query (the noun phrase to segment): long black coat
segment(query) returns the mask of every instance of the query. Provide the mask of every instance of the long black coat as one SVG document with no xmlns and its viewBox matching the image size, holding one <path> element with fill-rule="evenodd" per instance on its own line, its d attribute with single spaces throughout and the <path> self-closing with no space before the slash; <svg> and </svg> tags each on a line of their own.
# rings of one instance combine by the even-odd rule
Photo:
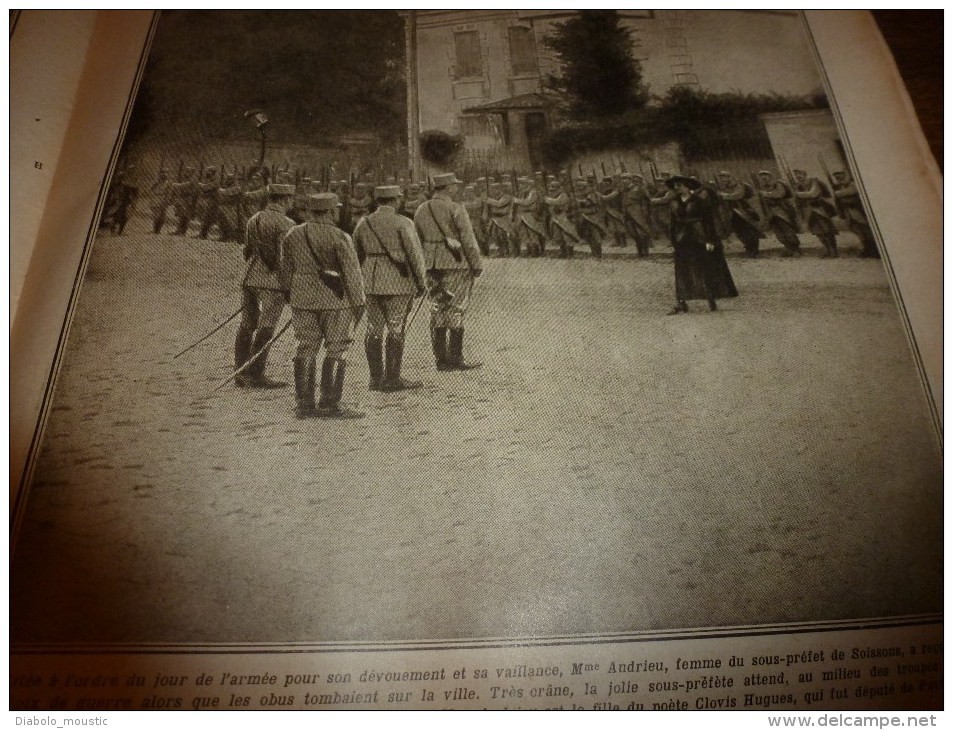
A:
<svg viewBox="0 0 953 730">
<path fill-rule="evenodd" d="M 685 201 L 677 195 L 671 203 L 670 231 L 674 249 L 676 300 L 702 299 L 706 300 L 737 296 L 738 294 L 724 255 L 722 242 L 717 233 L 710 201 L 704 198 L 698 192 L 693 192 Z M 714 251 L 707 251 L 706 242 L 714 245 Z"/>
</svg>

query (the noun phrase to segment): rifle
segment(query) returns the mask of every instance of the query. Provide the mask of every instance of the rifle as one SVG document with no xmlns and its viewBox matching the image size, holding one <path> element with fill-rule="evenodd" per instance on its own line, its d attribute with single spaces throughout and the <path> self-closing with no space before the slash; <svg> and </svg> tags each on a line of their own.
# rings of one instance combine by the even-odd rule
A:
<svg viewBox="0 0 953 730">
<path fill-rule="evenodd" d="M 820 152 L 818 154 L 818 158 L 829 184 L 831 194 L 836 214 L 839 218 L 844 218 L 838 197 L 834 194 L 835 186 L 833 178 Z"/>
<path fill-rule="evenodd" d="M 603 177 L 607 177 L 608 176 L 606 170 L 606 169 L 604 161 L 600 161 Z M 595 176 L 595 171 L 593 168 L 593 172 Z"/>
<path fill-rule="evenodd" d="M 178 183 L 182 183 L 183 170 L 184 162 L 180 157 L 179 161 L 176 179 Z"/>
<path fill-rule="evenodd" d="M 753 190 L 757 194 L 761 210 L 764 224 L 766 224 L 768 220 L 768 214 L 767 209 L 761 188 L 757 180 L 756 176 L 753 172 L 749 172 L 749 176 Z"/>
<path fill-rule="evenodd" d="M 350 169 L 347 185 L 342 192 L 343 199 L 342 222 L 342 228 L 346 230 L 351 228 L 352 221 L 351 218 L 352 215 L 350 201 L 354 184 L 354 172 Z"/>
<path fill-rule="evenodd" d="M 791 171 L 784 158 L 778 155 L 778 164 L 782 174 L 786 179 L 791 188 L 792 195 L 799 189 Z M 802 204 L 795 194 L 792 201 L 799 229 L 805 229 L 806 225 L 802 211 Z"/>
<path fill-rule="evenodd" d="M 574 186 L 574 182 L 572 178 L 571 167 L 570 165 L 567 169 L 568 181 L 568 191 L 574 213 L 578 209 L 578 205 L 575 194 Z M 581 164 L 580 169 L 581 171 Z"/>
</svg>

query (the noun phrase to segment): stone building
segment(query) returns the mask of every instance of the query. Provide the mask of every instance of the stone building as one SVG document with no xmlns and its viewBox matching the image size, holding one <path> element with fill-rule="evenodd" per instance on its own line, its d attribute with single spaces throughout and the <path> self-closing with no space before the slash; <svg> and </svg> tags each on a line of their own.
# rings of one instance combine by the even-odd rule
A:
<svg viewBox="0 0 953 730">
<path fill-rule="evenodd" d="M 421 10 L 405 12 L 408 75 L 408 138 L 412 158 L 420 159 L 416 140 L 421 130 L 438 130 L 464 137 L 466 153 L 504 156 L 504 165 L 527 169 L 538 164 L 537 140 L 553 122 L 551 105 L 543 84 L 547 76 L 558 72 L 558 62 L 545 41 L 556 25 L 580 11 L 514 10 Z M 633 56 L 638 60 L 651 95 L 662 96 L 674 86 L 687 85 L 717 93 L 730 91 L 806 95 L 819 92 L 822 87 L 800 14 L 786 11 L 743 11 L 619 10 L 625 25 L 631 32 Z"/>
</svg>

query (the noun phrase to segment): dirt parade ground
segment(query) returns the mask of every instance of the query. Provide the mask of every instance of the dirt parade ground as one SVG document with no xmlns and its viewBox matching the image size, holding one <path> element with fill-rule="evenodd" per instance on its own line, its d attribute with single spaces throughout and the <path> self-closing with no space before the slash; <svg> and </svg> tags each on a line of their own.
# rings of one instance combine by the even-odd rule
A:
<svg viewBox="0 0 953 730">
<path fill-rule="evenodd" d="M 11 637 L 14 642 L 207 642 L 364 641 L 563 635 L 915 614 L 941 610 L 942 479 L 938 445 L 882 261 L 860 259 L 847 236 L 841 259 L 825 260 L 806 234 L 803 258 L 782 259 L 775 247 L 759 260 L 743 259 L 736 241 L 727 256 L 740 294 L 712 313 L 699 301 L 685 315 L 664 316 L 674 303 L 672 252 L 658 243 L 647 261 L 613 251 L 604 259 L 488 259 L 468 316 L 466 355 L 485 364 L 479 371 L 438 373 L 432 364 L 425 311 L 413 323 L 406 349 L 404 374 L 425 381 L 423 390 L 389 394 L 368 391 L 362 322 L 351 350 L 344 404 L 368 413 L 361 421 L 295 420 L 293 387 L 264 392 L 214 387 L 231 372 L 236 322 L 175 361 L 172 356 L 238 308 L 242 262 L 238 244 L 148 234 L 131 226 L 126 236 L 99 235 L 91 255 L 11 568 Z M 274 346 L 268 374 L 290 382 L 294 340 L 290 331 Z"/>
</svg>

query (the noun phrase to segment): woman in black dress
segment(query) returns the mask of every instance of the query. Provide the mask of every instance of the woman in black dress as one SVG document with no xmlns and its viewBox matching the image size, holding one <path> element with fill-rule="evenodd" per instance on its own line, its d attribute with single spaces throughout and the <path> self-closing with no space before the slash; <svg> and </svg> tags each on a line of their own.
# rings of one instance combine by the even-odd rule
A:
<svg viewBox="0 0 953 730">
<path fill-rule="evenodd" d="M 696 179 L 680 176 L 672 176 L 665 183 L 676 193 L 671 203 L 671 238 L 674 249 L 676 296 L 676 305 L 668 314 L 673 315 L 689 311 L 687 301 L 691 299 L 702 299 L 707 300 L 711 312 L 717 309 L 716 300 L 725 297 L 734 297 L 738 295 L 724 256 L 722 243 L 717 233 L 712 208 L 714 201 L 710 193 Z"/>
</svg>

